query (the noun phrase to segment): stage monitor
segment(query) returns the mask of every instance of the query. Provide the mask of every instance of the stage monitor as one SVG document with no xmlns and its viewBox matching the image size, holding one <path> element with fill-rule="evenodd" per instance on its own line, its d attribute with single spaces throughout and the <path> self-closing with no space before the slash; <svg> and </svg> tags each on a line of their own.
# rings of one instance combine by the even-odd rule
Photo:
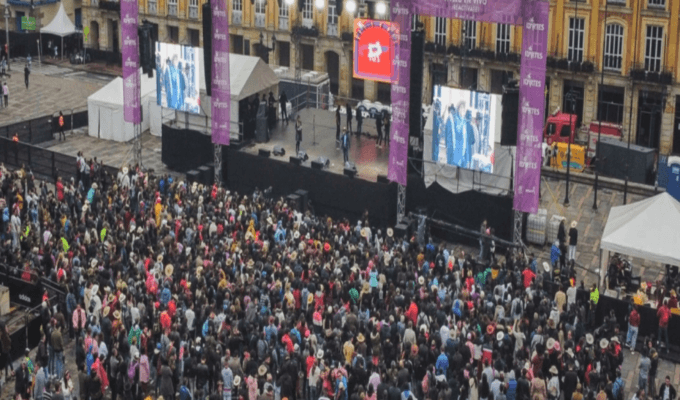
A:
<svg viewBox="0 0 680 400">
<path fill-rule="evenodd" d="M 399 47 L 400 37 L 399 25 L 395 22 L 363 19 L 354 19 L 354 41 L 353 77 L 357 78 L 390 83 L 398 83 L 399 66 L 395 59 Z"/>
<path fill-rule="evenodd" d="M 426 134 L 431 135 L 430 146 L 424 151 L 424 160 L 451 165 L 467 169 L 490 173 L 494 173 L 495 155 L 495 142 L 500 139 L 501 117 L 501 96 L 492 94 L 440 86 L 435 86 L 432 113 L 432 130 Z"/>
<path fill-rule="evenodd" d="M 157 42 L 155 51 L 156 63 L 156 70 L 157 104 L 163 107 L 197 114 L 200 113 L 200 83 L 199 48 L 174 44 Z"/>
</svg>

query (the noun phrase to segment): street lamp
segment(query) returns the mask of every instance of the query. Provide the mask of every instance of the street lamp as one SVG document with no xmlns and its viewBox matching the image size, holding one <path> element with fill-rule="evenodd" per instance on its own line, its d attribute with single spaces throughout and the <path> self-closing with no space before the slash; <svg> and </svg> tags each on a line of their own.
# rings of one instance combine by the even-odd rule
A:
<svg viewBox="0 0 680 400">
<path fill-rule="evenodd" d="M 567 207 L 570 205 L 569 196 L 570 171 L 571 153 L 571 143 L 572 139 L 571 135 L 573 131 L 572 130 L 573 121 L 572 121 L 575 110 L 576 92 L 572 88 L 567 94 L 567 102 L 571 105 L 570 115 L 570 119 L 569 129 L 570 135 L 568 139 L 567 154 L 567 161 L 566 184 L 566 189 L 565 193 L 564 206 Z"/>
<path fill-rule="evenodd" d="M 378 15 L 383 16 L 385 15 L 387 11 L 387 7 L 385 3 L 385 2 L 382 1 L 376 4 L 376 11 Z"/>
<path fill-rule="evenodd" d="M 325 1 L 323 0 L 315 0 L 315 5 L 318 10 L 322 10 L 325 6 Z"/>
<path fill-rule="evenodd" d="M 9 32 L 8 28 L 9 24 L 8 21 L 11 15 L 11 14 L 8 3 L 6 6 L 4 12 L 6 31 L 6 43 L 7 61 L 8 71 L 12 70 L 11 69 L 10 56 L 10 45 Z"/>
<path fill-rule="evenodd" d="M 356 11 L 357 7 L 357 4 L 355 0 L 350 0 L 345 3 L 345 8 L 348 13 L 352 14 Z"/>
</svg>

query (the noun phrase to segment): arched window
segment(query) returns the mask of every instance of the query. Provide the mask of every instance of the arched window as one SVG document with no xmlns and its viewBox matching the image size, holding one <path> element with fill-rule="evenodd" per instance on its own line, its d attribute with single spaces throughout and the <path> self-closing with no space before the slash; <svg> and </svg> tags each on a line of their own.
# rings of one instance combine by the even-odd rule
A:
<svg viewBox="0 0 680 400">
<path fill-rule="evenodd" d="M 617 23 L 613 23 L 606 26 L 605 46 L 603 64 L 605 69 L 608 70 L 620 71 L 622 66 L 623 45 L 624 31 L 623 26 Z"/>
</svg>

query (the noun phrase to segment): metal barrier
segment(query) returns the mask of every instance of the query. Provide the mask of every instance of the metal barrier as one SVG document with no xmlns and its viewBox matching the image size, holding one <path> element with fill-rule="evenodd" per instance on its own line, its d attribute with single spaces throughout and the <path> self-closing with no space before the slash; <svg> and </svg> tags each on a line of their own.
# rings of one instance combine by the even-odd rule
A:
<svg viewBox="0 0 680 400">
<path fill-rule="evenodd" d="M 16 134 L 21 142 L 35 144 L 43 143 L 54 139 L 54 134 L 59 132 L 58 118 L 58 114 L 44 116 L 32 119 L 9 124 L 0 128 L 0 136 L 10 139 Z M 68 109 L 64 116 L 65 122 L 65 130 L 71 130 L 88 125 L 88 110 L 78 111 L 71 109 L 69 114 Z"/>
<path fill-rule="evenodd" d="M 33 174 L 54 180 L 60 175 L 65 181 L 71 178 L 76 178 L 76 158 L 71 156 L 34 146 L 28 143 L 20 142 L 15 142 L 8 138 L 0 137 L 0 160 L 7 165 L 32 171 Z M 115 178 L 118 168 L 104 165 L 103 168 L 112 178 Z"/>
</svg>

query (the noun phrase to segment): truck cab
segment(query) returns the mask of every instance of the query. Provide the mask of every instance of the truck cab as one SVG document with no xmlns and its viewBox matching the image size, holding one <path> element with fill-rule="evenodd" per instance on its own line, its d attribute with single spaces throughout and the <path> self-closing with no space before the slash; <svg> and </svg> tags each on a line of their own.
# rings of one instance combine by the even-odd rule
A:
<svg viewBox="0 0 680 400">
<path fill-rule="evenodd" d="M 558 109 L 548 117 L 544 129 L 544 140 L 548 145 L 552 145 L 555 142 L 562 143 L 575 142 L 576 130 L 577 116 L 572 114 L 563 113 Z"/>
</svg>

